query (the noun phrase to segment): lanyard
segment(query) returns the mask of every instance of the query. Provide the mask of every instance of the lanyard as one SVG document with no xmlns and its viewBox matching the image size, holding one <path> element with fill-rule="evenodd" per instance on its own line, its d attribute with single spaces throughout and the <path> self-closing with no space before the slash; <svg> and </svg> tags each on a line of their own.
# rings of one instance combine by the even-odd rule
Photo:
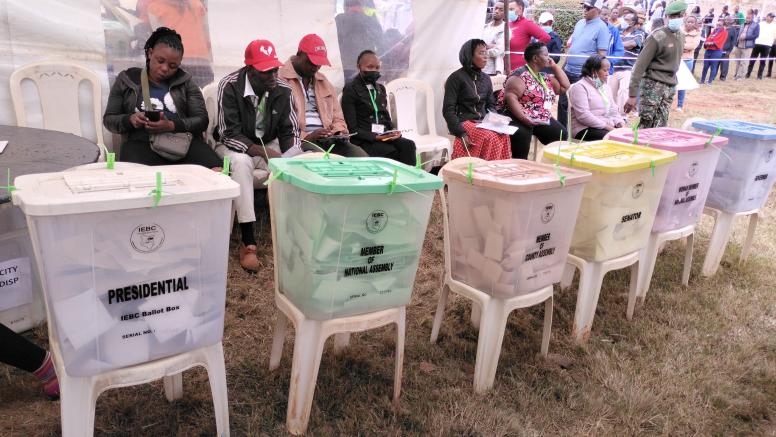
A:
<svg viewBox="0 0 776 437">
<path fill-rule="evenodd" d="M 601 96 L 602 99 L 606 108 L 608 109 L 609 105 L 609 100 L 607 95 L 603 88 L 603 84 L 602 87 L 596 87 L 597 90 Z"/>
<path fill-rule="evenodd" d="M 536 74 L 527 63 L 526 66 L 528 70 L 530 75 L 541 84 L 545 91 L 549 91 L 548 85 L 546 83 L 541 74 Z"/>
<path fill-rule="evenodd" d="M 375 116 L 375 124 L 379 123 L 378 111 L 378 107 L 376 103 L 377 90 L 375 89 L 371 89 L 367 88 L 368 93 L 374 110 Z M 374 90 L 374 95 L 373 93 Z"/>
</svg>

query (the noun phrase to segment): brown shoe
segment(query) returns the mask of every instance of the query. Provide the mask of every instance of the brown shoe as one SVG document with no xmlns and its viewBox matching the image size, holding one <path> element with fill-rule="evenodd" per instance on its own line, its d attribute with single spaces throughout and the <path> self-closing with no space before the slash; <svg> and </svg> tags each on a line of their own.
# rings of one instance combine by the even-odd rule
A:
<svg viewBox="0 0 776 437">
<path fill-rule="evenodd" d="M 257 273 L 259 266 L 259 262 L 257 256 L 257 245 L 250 245 L 246 246 L 243 244 L 241 244 L 238 249 L 239 257 L 240 264 L 242 268 L 252 273 Z"/>
</svg>

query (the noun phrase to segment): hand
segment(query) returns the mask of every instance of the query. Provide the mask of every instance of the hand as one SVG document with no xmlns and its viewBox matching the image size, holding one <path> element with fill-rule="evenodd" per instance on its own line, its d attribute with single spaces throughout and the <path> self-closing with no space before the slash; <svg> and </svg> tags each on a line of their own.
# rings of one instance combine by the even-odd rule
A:
<svg viewBox="0 0 776 437">
<path fill-rule="evenodd" d="M 309 133 L 305 139 L 313 142 L 319 139 L 328 137 L 334 134 L 329 130 L 324 128 L 320 128 Z"/>
<path fill-rule="evenodd" d="M 622 128 L 624 124 L 622 123 L 624 122 L 618 122 L 614 124 L 614 127 L 617 128 Z"/>
<path fill-rule="evenodd" d="M 250 156 L 259 156 L 263 158 L 267 161 L 272 158 L 278 158 L 283 157 L 281 153 L 271 148 L 266 148 L 261 145 L 257 144 L 253 144 L 246 152 Z"/>
<path fill-rule="evenodd" d="M 145 127 L 148 120 L 145 116 L 143 112 L 136 112 L 131 114 L 129 120 L 132 126 L 136 129 L 140 129 Z"/>
<path fill-rule="evenodd" d="M 624 109 L 625 113 L 628 113 L 636 109 L 636 97 L 630 97 L 626 102 L 624 105 Z"/>
<path fill-rule="evenodd" d="M 160 120 L 156 122 L 148 120 L 145 124 L 146 130 L 151 133 L 157 133 L 170 132 L 174 131 L 175 127 L 173 122 L 165 118 L 164 112 L 160 112 Z"/>
<path fill-rule="evenodd" d="M 554 59 L 550 58 L 549 59 L 547 66 L 549 68 L 554 68 L 558 67 Z"/>
<path fill-rule="evenodd" d="M 614 128 L 616 127 L 609 123 L 607 123 L 604 128 L 605 130 L 610 131 L 614 130 Z"/>
</svg>

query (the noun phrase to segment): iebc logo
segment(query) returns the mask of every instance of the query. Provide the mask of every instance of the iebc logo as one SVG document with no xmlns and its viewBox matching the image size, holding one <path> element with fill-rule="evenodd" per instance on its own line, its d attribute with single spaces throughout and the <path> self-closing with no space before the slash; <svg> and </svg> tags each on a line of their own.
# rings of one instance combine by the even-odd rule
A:
<svg viewBox="0 0 776 437">
<path fill-rule="evenodd" d="M 146 224 L 135 227 L 130 238 L 130 243 L 134 250 L 141 253 L 149 253 L 158 249 L 163 243 L 165 238 L 165 234 L 162 227 L 157 224 Z"/>
</svg>

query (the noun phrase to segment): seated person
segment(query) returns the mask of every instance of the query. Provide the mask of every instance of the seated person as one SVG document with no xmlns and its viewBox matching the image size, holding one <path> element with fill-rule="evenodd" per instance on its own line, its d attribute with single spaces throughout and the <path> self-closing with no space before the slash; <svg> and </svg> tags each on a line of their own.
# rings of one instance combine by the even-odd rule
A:
<svg viewBox="0 0 776 437">
<path fill-rule="evenodd" d="M 601 140 L 610 131 L 625 125 L 625 121 L 620 115 L 616 102 L 609 96 L 607 82 L 610 64 L 608 59 L 597 54 L 589 57 L 582 67 L 580 81 L 574 84 L 568 92 L 571 111 L 571 127 L 573 138 L 589 141 Z"/>
<path fill-rule="evenodd" d="M 154 108 L 145 108 L 141 82 L 141 68 L 133 67 L 119 73 L 111 89 L 103 119 L 104 126 L 110 131 L 123 136 L 119 160 L 149 165 L 196 164 L 220 170 L 221 161 L 202 136 L 208 125 L 208 116 L 204 99 L 200 89 L 194 82 L 191 75 L 179 67 L 184 51 L 180 36 L 174 30 L 159 26 L 151 35 L 145 44 L 146 68 L 148 72 L 149 96 Z M 193 135 L 187 153 L 181 160 L 171 161 L 161 156 L 151 149 L 150 135 L 165 132 L 187 132 Z M 158 122 L 146 117 L 146 111 L 158 111 Z"/>
<path fill-rule="evenodd" d="M 59 399 L 59 385 L 53 362 L 50 353 L 27 340 L 4 325 L 0 323 L 0 362 L 10 365 L 33 374 L 43 385 L 43 391 L 46 396 L 53 400 Z"/>
<path fill-rule="evenodd" d="M 347 157 L 367 157 L 367 152 L 342 137 L 348 135 L 348 129 L 334 87 L 319 70 L 322 65 L 330 65 L 325 44 L 318 35 L 308 34 L 300 41 L 297 54 L 291 57 L 279 71 L 278 77 L 290 85 L 296 106 L 296 114 L 302 140 L 306 143 L 323 150 L 331 150 L 332 153 Z"/>
<path fill-rule="evenodd" d="M 241 231 L 242 243 L 239 248 L 240 265 L 246 270 L 256 272 L 259 266 L 253 224 L 256 220 L 254 206 L 253 169 L 266 167 L 268 159 L 282 156 L 289 157 L 301 153 L 299 131 L 291 88 L 277 77 L 279 67 L 283 65 L 279 60 L 273 44 L 266 40 L 254 40 L 246 47 L 244 61 L 246 66 L 224 77 L 218 85 L 218 115 L 214 138 L 225 146 L 224 154 L 230 156 L 232 177 L 240 186 L 240 195 L 235 202 L 237 216 Z"/>
<path fill-rule="evenodd" d="M 380 75 L 380 62 L 374 51 L 366 50 L 360 53 L 357 60 L 358 74 L 344 87 L 342 97 L 342 107 L 348 130 L 357 134 L 350 141 L 359 146 L 370 156 L 390 158 L 408 165 L 414 166 L 416 162 L 415 145 L 413 141 L 401 137 L 401 132 L 397 131 L 390 132 L 394 129 L 387 106 L 387 94 L 384 86 L 376 82 Z"/>
<path fill-rule="evenodd" d="M 517 131 L 511 135 L 511 157 L 524 160 L 528 157 L 532 136 L 536 136 L 541 143 L 545 145 L 555 141 L 568 139 L 568 133 L 562 124 L 552 117 L 551 110 L 557 95 L 565 92 L 569 86 L 569 80 L 563 71 L 549 55 L 547 48 L 543 43 L 537 42 L 528 45 L 524 53 L 526 65 L 513 71 L 506 80 L 504 89 L 498 100 L 499 111 L 513 118 L 512 125 L 518 127 Z M 549 67 L 554 74 L 548 74 L 541 71 Z"/>
<path fill-rule="evenodd" d="M 450 133 L 456 137 L 453 146 L 452 159 L 468 156 L 491 160 L 509 159 L 511 155 L 508 135 L 476 127 L 476 123 L 482 120 L 488 111 L 495 110 L 495 100 L 490 77 L 482 71 L 487 62 L 486 43 L 479 39 L 473 39 L 464 43 L 459 52 L 459 57 L 462 67 L 451 74 L 445 82 L 442 112 Z"/>
</svg>

